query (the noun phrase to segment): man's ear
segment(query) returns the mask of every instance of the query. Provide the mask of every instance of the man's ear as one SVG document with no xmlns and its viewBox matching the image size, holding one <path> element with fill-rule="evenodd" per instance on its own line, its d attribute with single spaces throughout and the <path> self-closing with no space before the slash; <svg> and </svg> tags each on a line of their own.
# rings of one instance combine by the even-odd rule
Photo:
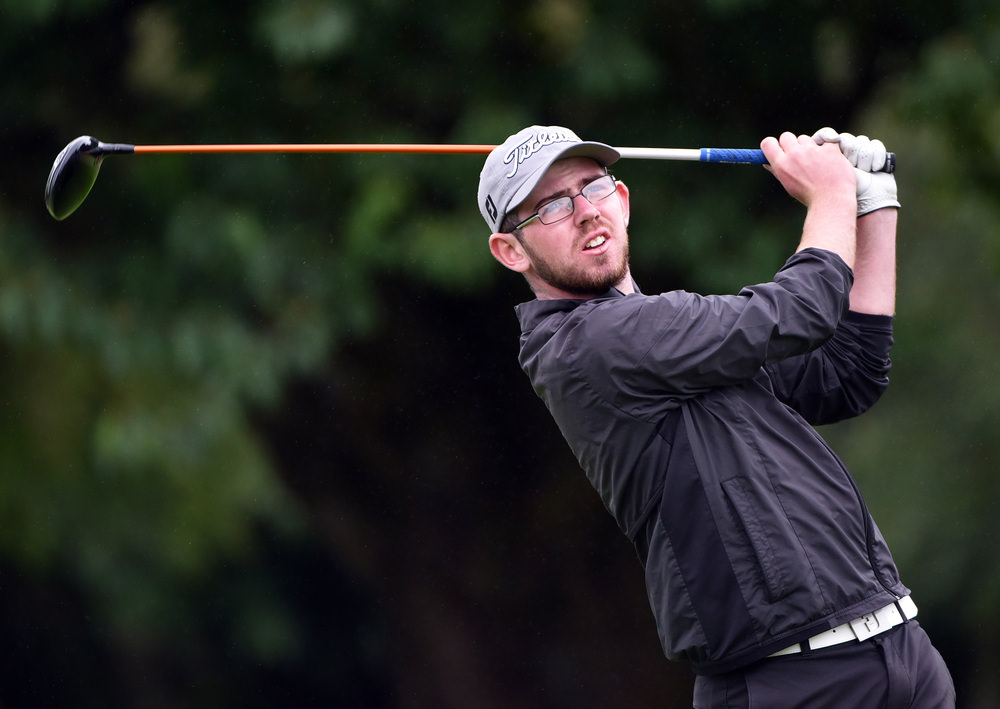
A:
<svg viewBox="0 0 1000 709">
<path fill-rule="evenodd" d="M 510 270 L 522 273 L 529 269 L 531 265 L 530 259 L 519 241 L 512 233 L 495 233 L 490 238 L 489 243 L 491 252 L 495 259 Z"/>
<path fill-rule="evenodd" d="M 623 182 L 618 181 L 616 187 L 617 193 L 621 203 L 624 221 L 627 228 L 629 222 L 630 212 L 629 191 L 627 185 Z"/>
</svg>

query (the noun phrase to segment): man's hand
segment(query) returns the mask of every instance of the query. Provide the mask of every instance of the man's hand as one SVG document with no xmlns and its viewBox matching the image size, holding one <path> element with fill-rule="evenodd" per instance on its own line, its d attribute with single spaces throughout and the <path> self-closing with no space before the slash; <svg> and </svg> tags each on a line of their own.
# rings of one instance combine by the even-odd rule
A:
<svg viewBox="0 0 1000 709">
<path fill-rule="evenodd" d="M 777 138 L 767 137 L 760 144 L 769 164 L 767 168 L 777 178 L 788 193 L 808 208 L 798 249 L 819 248 L 837 253 L 849 267 L 853 268 L 855 259 L 856 201 L 856 169 L 845 159 L 836 145 L 830 144 L 819 145 L 808 135 L 797 136 L 786 131 Z"/>
<path fill-rule="evenodd" d="M 764 167 L 772 172 L 789 194 L 809 208 L 817 201 L 842 201 L 845 197 L 853 201 L 856 190 L 856 177 L 852 174 L 851 165 L 830 145 L 825 145 L 805 135 L 796 136 L 788 131 L 776 138 L 770 136 L 762 141 L 761 147 L 769 164 Z"/>
<path fill-rule="evenodd" d="M 819 146 L 828 143 L 837 143 L 845 156 L 857 172 L 857 198 L 858 202 L 857 215 L 859 217 L 879 209 L 890 207 L 900 208 L 895 180 L 891 173 L 879 172 L 885 164 L 887 151 L 882 141 L 848 133 L 839 133 L 828 126 L 814 133 L 813 139 Z"/>
</svg>

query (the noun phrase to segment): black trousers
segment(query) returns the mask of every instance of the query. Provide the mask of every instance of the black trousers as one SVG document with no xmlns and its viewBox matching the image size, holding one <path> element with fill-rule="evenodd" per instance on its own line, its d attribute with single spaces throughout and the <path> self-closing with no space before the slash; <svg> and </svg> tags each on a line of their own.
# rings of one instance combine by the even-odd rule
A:
<svg viewBox="0 0 1000 709">
<path fill-rule="evenodd" d="M 856 641 L 813 651 L 767 659 L 732 673 L 695 679 L 694 709 L 790 709 L 801 707 L 818 709 L 954 709 L 956 700 L 953 681 L 945 663 L 915 619 L 860 643 Z"/>
</svg>

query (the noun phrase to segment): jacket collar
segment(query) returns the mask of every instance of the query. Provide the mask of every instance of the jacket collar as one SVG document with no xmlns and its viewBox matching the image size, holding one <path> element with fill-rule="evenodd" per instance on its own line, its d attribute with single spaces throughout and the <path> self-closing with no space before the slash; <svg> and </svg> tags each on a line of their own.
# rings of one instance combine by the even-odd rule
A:
<svg viewBox="0 0 1000 709">
<path fill-rule="evenodd" d="M 616 288 L 610 288 L 602 295 L 586 299 L 551 299 L 541 300 L 537 299 L 519 304 L 515 308 L 515 313 L 520 323 L 522 332 L 532 329 L 540 322 L 552 314 L 569 312 L 583 305 L 601 302 L 610 299 L 628 297 Z M 634 294 L 642 295 L 641 290 L 633 279 Z"/>
</svg>

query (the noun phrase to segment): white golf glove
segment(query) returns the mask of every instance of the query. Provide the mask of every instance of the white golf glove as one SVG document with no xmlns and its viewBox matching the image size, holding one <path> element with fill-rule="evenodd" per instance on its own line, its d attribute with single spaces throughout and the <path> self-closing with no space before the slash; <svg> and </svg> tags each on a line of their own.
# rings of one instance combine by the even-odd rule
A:
<svg viewBox="0 0 1000 709">
<path fill-rule="evenodd" d="M 882 141 L 848 133 L 838 133 L 833 128 L 825 127 L 816 132 L 812 137 L 819 146 L 825 143 L 839 143 L 842 152 L 855 168 L 857 181 L 858 217 L 882 208 L 891 207 L 900 208 L 895 180 L 892 173 L 880 172 L 886 162 L 887 151 Z"/>
</svg>

